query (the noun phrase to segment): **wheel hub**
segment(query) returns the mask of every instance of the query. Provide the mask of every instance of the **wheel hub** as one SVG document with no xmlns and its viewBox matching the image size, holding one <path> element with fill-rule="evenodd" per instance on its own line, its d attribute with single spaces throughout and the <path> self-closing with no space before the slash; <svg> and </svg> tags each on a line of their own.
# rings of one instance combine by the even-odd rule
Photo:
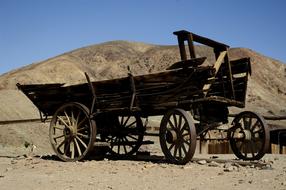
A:
<svg viewBox="0 0 286 190">
<path fill-rule="evenodd" d="M 168 130 L 166 134 L 166 141 L 171 144 L 172 143 L 174 143 L 178 138 L 177 137 L 177 133 L 173 130 Z"/>
<path fill-rule="evenodd" d="M 74 127 L 67 128 L 67 126 L 64 130 L 64 133 L 65 137 L 76 137 L 77 135 L 77 129 Z"/>
</svg>

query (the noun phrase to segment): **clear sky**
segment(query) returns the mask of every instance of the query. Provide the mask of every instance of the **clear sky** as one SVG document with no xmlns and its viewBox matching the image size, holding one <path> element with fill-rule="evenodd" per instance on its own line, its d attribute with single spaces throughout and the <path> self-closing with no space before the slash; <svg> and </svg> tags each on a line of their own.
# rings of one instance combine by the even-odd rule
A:
<svg viewBox="0 0 286 190">
<path fill-rule="evenodd" d="M 118 40 L 125 40 L 167 45 L 173 45 L 177 43 L 176 38 L 172 35 L 173 31 L 184 29 L 225 43 L 233 47 L 246 47 L 286 63 L 286 0 L 0 0 L 0 74 L 36 62 L 44 60 L 74 49 L 107 41 Z"/>
</svg>

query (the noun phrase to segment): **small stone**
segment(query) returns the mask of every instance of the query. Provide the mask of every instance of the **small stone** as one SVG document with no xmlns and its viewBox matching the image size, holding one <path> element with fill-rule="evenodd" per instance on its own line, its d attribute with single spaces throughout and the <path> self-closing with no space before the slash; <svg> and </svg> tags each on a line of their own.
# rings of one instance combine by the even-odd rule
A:
<svg viewBox="0 0 286 190">
<path fill-rule="evenodd" d="M 253 165 L 251 165 L 250 168 L 255 168 L 255 166 Z"/>
<path fill-rule="evenodd" d="M 10 167 L 8 168 L 6 168 L 6 172 L 11 171 L 13 169 Z"/>
<path fill-rule="evenodd" d="M 241 179 L 237 182 L 240 184 L 241 184 L 245 181 Z"/>
<path fill-rule="evenodd" d="M 259 169 L 264 170 L 273 170 L 272 165 L 268 164 L 263 166 Z"/>
<path fill-rule="evenodd" d="M 104 158 L 104 161 L 110 161 L 106 158 Z"/>
<path fill-rule="evenodd" d="M 251 180 L 249 180 L 248 183 L 251 184 L 254 182 Z"/>
<path fill-rule="evenodd" d="M 280 159 L 277 157 L 274 158 L 275 162 L 276 161 Z"/>
<path fill-rule="evenodd" d="M 15 160 L 11 160 L 11 164 L 17 164 L 17 161 Z"/>
<path fill-rule="evenodd" d="M 231 172 L 235 170 L 235 167 L 231 166 L 228 167 L 223 170 L 226 172 Z"/>
<path fill-rule="evenodd" d="M 269 179 L 264 179 L 261 181 L 268 183 L 269 181 Z"/>
<path fill-rule="evenodd" d="M 286 186 L 286 181 L 285 181 L 281 183 L 281 185 Z"/>
<path fill-rule="evenodd" d="M 205 160 L 200 160 L 196 162 L 199 163 L 197 164 L 203 165 L 207 164 L 207 161 Z"/>
<path fill-rule="evenodd" d="M 219 172 L 218 175 L 224 175 L 224 173 L 223 172 Z"/>
<path fill-rule="evenodd" d="M 187 165 L 182 168 L 184 169 L 192 169 L 194 168 L 190 165 Z"/>
<path fill-rule="evenodd" d="M 148 165 L 144 165 L 145 170 L 146 169 L 151 168 L 155 166 L 154 164 L 146 164 Z"/>
<path fill-rule="evenodd" d="M 212 161 L 208 164 L 208 166 L 213 167 L 220 167 L 220 164 L 216 163 L 218 162 Z"/>
<path fill-rule="evenodd" d="M 167 168 L 167 165 L 165 164 L 161 164 L 160 167 L 163 168 Z"/>
<path fill-rule="evenodd" d="M 241 168 L 243 166 L 239 165 L 241 164 L 235 163 L 232 165 L 238 167 L 236 168 Z"/>
<path fill-rule="evenodd" d="M 0 175 L 0 178 L 4 178 L 4 175 Z"/>
<path fill-rule="evenodd" d="M 225 163 L 223 167 L 226 168 L 228 168 L 233 165 L 230 163 Z"/>
</svg>

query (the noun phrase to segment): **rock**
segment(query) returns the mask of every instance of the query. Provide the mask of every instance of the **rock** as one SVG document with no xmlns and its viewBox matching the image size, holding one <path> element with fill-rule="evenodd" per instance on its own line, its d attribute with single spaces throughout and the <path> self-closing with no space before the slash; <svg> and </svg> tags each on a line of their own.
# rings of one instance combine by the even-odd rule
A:
<svg viewBox="0 0 286 190">
<path fill-rule="evenodd" d="M 227 172 L 237 171 L 238 170 L 237 167 L 233 166 L 228 166 L 230 167 L 225 167 L 224 171 Z"/>
<path fill-rule="evenodd" d="M 251 180 L 249 180 L 248 183 L 251 184 L 254 182 Z"/>
<path fill-rule="evenodd" d="M 6 172 L 10 171 L 14 168 L 8 167 L 10 168 L 6 168 Z"/>
<path fill-rule="evenodd" d="M 156 165 L 154 164 L 146 164 L 148 165 L 144 165 L 143 168 L 146 169 L 152 168 Z"/>
<path fill-rule="evenodd" d="M 239 168 L 243 167 L 241 165 L 237 163 L 233 163 L 233 167 L 234 166 L 238 168 Z"/>
<path fill-rule="evenodd" d="M 264 170 L 273 170 L 272 165 L 268 164 L 263 166 L 259 169 Z"/>
<path fill-rule="evenodd" d="M 224 173 L 223 172 L 219 172 L 218 175 L 224 175 Z"/>
<path fill-rule="evenodd" d="M 17 161 L 15 160 L 11 160 L 11 164 L 17 164 Z"/>
<path fill-rule="evenodd" d="M 241 184 L 245 181 L 241 179 L 237 182 L 240 184 Z"/>
<path fill-rule="evenodd" d="M 190 165 L 185 165 L 187 166 L 182 167 L 182 169 L 192 169 L 194 168 Z"/>
<path fill-rule="evenodd" d="M 208 166 L 213 167 L 220 167 L 220 164 L 214 161 L 211 161 L 208 165 Z"/>
<path fill-rule="evenodd" d="M 200 160 L 196 162 L 199 163 L 197 164 L 203 165 L 207 164 L 207 161 L 205 160 Z"/>
<path fill-rule="evenodd" d="M 286 181 L 285 181 L 281 183 L 281 185 L 286 186 Z"/>
</svg>

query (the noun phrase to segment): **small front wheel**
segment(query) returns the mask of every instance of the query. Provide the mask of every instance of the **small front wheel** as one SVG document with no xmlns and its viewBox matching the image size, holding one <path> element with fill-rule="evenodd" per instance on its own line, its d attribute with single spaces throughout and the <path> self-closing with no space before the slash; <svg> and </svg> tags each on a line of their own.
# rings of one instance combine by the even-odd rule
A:
<svg viewBox="0 0 286 190">
<path fill-rule="evenodd" d="M 187 112 L 181 109 L 173 109 L 166 113 L 162 119 L 160 127 L 160 131 L 159 135 L 161 148 L 167 160 L 172 163 L 177 164 L 185 164 L 191 160 L 195 152 L 196 146 L 196 130 L 191 118 Z"/>
<path fill-rule="evenodd" d="M 233 127 L 229 128 L 228 136 L 233 153 L 240 159 L 247 160 L 259 160 L 264 156 L 268 149 L 270 145 L 270 135 L 268 126 L 263 117 L 256 113 L 248 111 L 244 111 L 246 112 L 242 112 L 235 117 L 232 123 Z"/>
</svg>

